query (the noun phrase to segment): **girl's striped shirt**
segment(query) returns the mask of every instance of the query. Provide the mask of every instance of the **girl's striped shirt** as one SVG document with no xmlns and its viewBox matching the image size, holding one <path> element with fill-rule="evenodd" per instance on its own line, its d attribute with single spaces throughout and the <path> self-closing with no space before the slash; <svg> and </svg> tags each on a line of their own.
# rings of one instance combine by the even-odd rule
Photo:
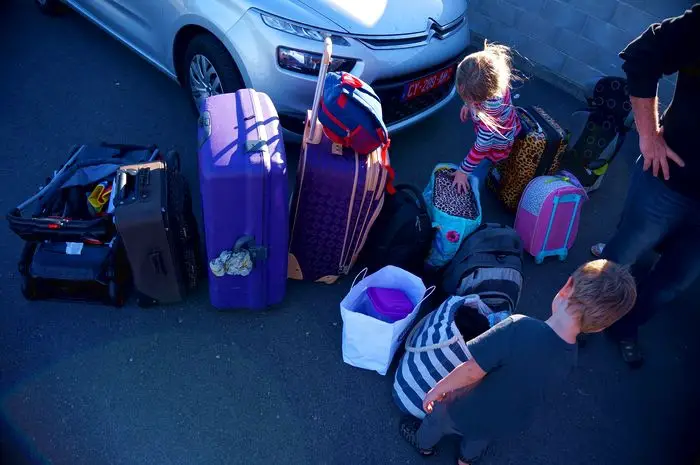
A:
<svg viewBox="0 0 700 465">
<path fill-rule="evenodd" d="M 488 159 L 495 163 L 508 157 L 514 141 L 521 128 L 520 120 L 512 103 L 510 90 L 508 89 L 503 97 L 498 97 L 487 100 L 479 104 L 479 109 L 491 117 L 496 124 L 497 133 L 477 117 L 477 110 L 473 106 L 469 109 L 471 117 L 474 122 L 477 138 L 472 148 L 459 167 L 464 173 L 471 173 L 482 160 Z"/>
</svg>

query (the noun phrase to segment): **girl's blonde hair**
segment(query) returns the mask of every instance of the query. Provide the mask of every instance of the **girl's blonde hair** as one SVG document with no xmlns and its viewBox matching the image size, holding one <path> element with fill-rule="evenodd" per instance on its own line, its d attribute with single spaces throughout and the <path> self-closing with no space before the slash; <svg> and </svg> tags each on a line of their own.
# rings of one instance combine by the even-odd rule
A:
<svg viewBox="0 0 700 465">
<path fill-rule="evenodd" d="M 457 91 L 463 100 L 469 104 L 477 104 L 489 99 L 503 95 L 510 86 L 512 70 L 511 59 L 511 51 L 507 46 L 490 43 L 484 41 L 484 50 L 470 54 L 461 61 L 457 69 L 456 78 Z"/>
<path fill-rule="evenodd" d="M 500 126 L 494 119 L 479 108 L 481 103 L 489 99 L 505 95 L 510 85 L 512 77 L 511 50 L 507 46 L 490 43 L 484 41 L 484 50 L 470 54 L 463 59 L 458 66 L 456 76 L 456 85 L 458 93 L 464 102 L 475 109 L 476 116 L 490 129 L 502 136 L 501 130 L 507 129 Z"/>
</svg>

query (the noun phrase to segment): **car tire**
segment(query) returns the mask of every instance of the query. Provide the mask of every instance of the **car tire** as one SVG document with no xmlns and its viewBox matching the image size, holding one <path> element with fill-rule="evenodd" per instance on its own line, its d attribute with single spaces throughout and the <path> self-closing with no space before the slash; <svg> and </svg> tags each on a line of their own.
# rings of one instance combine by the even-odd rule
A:
<svg viewBox="0 0 700 465">
<path fill-rule="evenodd" d="M 193 84 L 193 67 L 197 67 L 201 70 L 204 65 L 210 64 L 218 78 L 219 87 L 215 81 L 201 82 L 194 81 L 195 86 L 203 84 L 211 85 L 210 90 L 212 94 L 225 93 L 232 93 L 244 87 L 244 82 L 234 61 L 227 49 L 217 38 L 210 34 L 199 34 L 190 41 L 184 54 L 181 65 L 183 86 L 190 95 L 190 100 L 197 115 L 200 104 L 206 94 L 202 93 L 198 99 Z M 210 73 L 205 77 L 211 77 Z"/>
<path fill-rule="evenodd" d="M 53 16 L 64 12 L 65 6 L 61 0 L 35 0 L 35 3 L 41 12 L 45 14 Z"/>
</svg>

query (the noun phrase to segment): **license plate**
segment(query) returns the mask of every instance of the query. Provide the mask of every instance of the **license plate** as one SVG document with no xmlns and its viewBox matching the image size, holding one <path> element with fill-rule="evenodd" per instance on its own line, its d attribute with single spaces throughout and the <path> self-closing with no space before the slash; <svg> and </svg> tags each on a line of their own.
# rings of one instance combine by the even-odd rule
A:
<svg viewBox="0 0 700 465">
<path fill-rule="evenodd" d="M 454 76 L 455 69 L 455 65 L 451 65 L 427 76 L 426 76 L 405 84 L 402 100 L 407 101 L 428 93 L 433 90 L 446 84 L 451 83 Z"/>
</svg>

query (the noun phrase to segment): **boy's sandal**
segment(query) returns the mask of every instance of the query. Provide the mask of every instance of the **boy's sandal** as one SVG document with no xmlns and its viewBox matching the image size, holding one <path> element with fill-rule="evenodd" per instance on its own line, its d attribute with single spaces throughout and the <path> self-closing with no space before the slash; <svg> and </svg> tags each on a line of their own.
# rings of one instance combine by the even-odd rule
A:
<svg viewBox="0 0 700 465">
<path fill-rule="evenodd" d="M 417 439 L 417 431 L 421 424 L 420 420 L 411 417 L 402 420 L 400 424 L 400 434 L 422 457 L 428 457 L 436 455 L 436 450 L 433 448 L 424 449 L 419 447 Z"/>
<path fill-rule="evenodd" d="M 460 454 L 458 457 L 458 465 L 476 465 L 479 463 L 481 463 L 484 456 L 486 452 L 486 450 L 485 450 L 477 457 L 470 459 L 466 459 Z"/>
<path fill-rule="evenodd" d="M 593 256 L 599 259 L 602 255 L 606 244 L 604 243 L 597 243 L 592 246 L 591 245 L 590 251 Z"/>
<path fill-rule="evenodd" d="M 630 367 L 635 368 L 640 367 L 643 363 L 644 359 L 640 348 L 638 342 L 634 339 L 630 339 L 621 339 L 618 343 L 619 348 L 623 359 Z"/>
</svg>

